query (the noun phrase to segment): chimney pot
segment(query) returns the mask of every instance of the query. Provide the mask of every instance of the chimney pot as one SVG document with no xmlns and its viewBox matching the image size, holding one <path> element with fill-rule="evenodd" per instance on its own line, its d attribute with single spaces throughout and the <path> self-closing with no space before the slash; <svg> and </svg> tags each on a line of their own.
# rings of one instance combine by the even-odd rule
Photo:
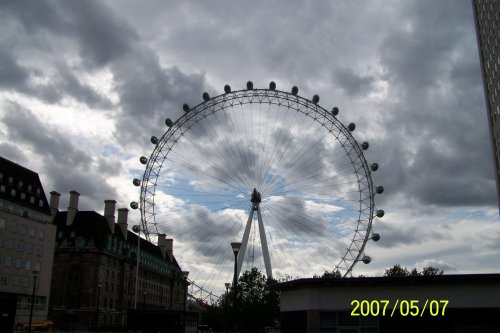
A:
<svg viewBox="0 0 500 333">
<path fill-rule="evenodd" d="M 128 211 L 130 211 L 126 208 L 119 208 L 118 211 L 118 225 L 122 233 L 125 240 L 127 240 L 128 218 Z"/>
<path fill-rule="evenodd" d="M 78 202 L 80 194 L 76 191 L 72 190 L 71 192 L 70 190 L 70 197 L 68 209 L 67 214 L 66 225 L 68 225 L 69 226 L 73 224 L 76 214 L 78 210 Z"/>
<path fill-rule="evenodd" d="M 105 200 L 104 215 L 107 221 L 109 229 L 110 229 L 111 233 L 114 233 L 115 217 L 115 211 L 116 201 L 114 200 Z"/>
<path fill-rule="evenodd" d="M 59 199 L 61 195 L 61 194 L 56 191 L 51 191 L 50 194 L 50 202 L 51 214 L 54 215 L 59 211 Z"/>
</svg>

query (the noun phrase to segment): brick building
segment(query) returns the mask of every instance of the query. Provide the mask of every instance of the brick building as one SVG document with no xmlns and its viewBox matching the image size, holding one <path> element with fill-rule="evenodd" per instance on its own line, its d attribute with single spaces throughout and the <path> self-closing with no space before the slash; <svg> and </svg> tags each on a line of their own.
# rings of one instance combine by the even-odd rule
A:
<svg viewBox="0 0 500 333">
<path fill-rule="evenodd" d="M 29 321 L 31 301 L 34 292 L 33 321 L 43 320 L 47 318 L 47 314 L 50 292 L 50 284 L 52 272 L 53 254 L 56 228 L 52 223 L 52 215 L 38 174 L 33 171 L 4 158 L 0 157 L 0 304 L 0 328 L 13 328 L 15 323 Z"/>
<path fill-rule="evenodd" d="M 137 295 L 135 291 L 138 244 L 138 235 L 128 230 L 128 209 L 124 208 L 118 209 L 115 222 L 115 211 L 116 201 L 106 199 L 104 207 L 104 216 L 94 211 L 78 211 L 79 194 L 75 191 L 71 191 L 68 210 L 55 215 L 54 223 L 57 227 L 49 316 L 54 322 L 55 328 L 63 329 L 94 330 L 97 322 L 99 327 L 124 327 L 127 323 L 127 313 L 131 311 L 159 312 L 169 313 L 178 323 L 183 309 L 186 286 L 182 271 L 173 254 L 172 247 L 173 240 L 162 235 L 158 235 L 158 246 L 143 239 L 140 240 L 138 282 Z M 58 211 L 59 193 L 51 192 L 50 206 L 54 211 Z"/>
</svg>

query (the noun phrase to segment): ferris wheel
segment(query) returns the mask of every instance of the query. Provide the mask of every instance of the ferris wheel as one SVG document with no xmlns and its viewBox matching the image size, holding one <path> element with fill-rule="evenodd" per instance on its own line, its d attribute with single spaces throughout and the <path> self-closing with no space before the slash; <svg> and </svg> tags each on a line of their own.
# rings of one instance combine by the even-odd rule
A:
<svg viewBox="0 0 500 333">
<path fill-rule="evenodd" d="M 150 137 L 154 148 L 149 158 L 142 156 L 139 161 L 146 166 L 142 179 L 135 178 L 132 183 L 140 188 L 140 201 L 130 203 L 133 209 L 140 209 L 142 230 L 148 240 L 154 241 L 157 234 L 166 234 L 175 240 L 174 253 L 183 268 L 189 269 L 191 281 L 209 294 L 223 294 L 225 282 L 232 281 L 234 260 L 230 242 L 241 241 L 242 245 L 237 259 L 238 273 L 256 267 L 270 277 L 282 279 L 320 275 L 327 271 L 338 271 L 343 277 L 352 274 L 353 267 L 360 261 L 368 264 L 372 259 L 365 254 L 365 246 L 369 240 L 379 241 L 380 235 L 372 232 L 372 219 L 384 216 L 384 211 L 375 209 L 375 195 L 383 193 L 383 186 L 374 186 L 371 175 L 379 168 L 377 163 L 368 164 L 363 153 L 369 148 L 368 142 L 358 143 L 353 134 L 356 128 L 354 123 L 345 125 L 338 119 L 339 109 L 335 106 L 330 112 L 319 105 L 319 98 L 316 94 L 311 100 L 299 96 L 296 85 L 288 92 L 278 90 L 272 81 L 267 89 L 256 89 L 250 80 L 245 89 L 232 91 L 229 85 L 224 86 L 224 93 L 214 97 L 205 92 L 201 103 L 193 107 L 183 104 L 184 114 L 176 120 L 165 119 L 166 130 L 161 137 Z"/>
</svg>

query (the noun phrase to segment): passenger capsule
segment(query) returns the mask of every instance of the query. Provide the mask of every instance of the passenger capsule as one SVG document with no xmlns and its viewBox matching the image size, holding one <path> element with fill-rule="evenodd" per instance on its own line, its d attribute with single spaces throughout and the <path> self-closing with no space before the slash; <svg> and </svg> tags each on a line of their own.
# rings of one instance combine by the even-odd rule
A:
<svg viewBox="0 0 500 333">
<path fill-rule="evenodd" d="M 384 191 L 384 187 L 382 186 L 377 186 L 375 189 L 377 194 L 382 194 Z"/>
<path fill-rule="evenodd" d="M 170 128 L 171 127 L 173 126 L 173 121 L 169 118 L 168 117 L 165 121 L 166 126 Z"/>
<path fill-rule="evenodd" d="M 271 81 L 269 85 L 269 89 L 273 91 L 276 89 L 276 83 L 273 81 Z"/>
<path fill-rule="evenodd" d="M 361 145 L 362 150 L 367 150 L 369 147 L 369 143 L 367 142 L 363 142 Z"/>
<path fill-rule="evenodd" d="M 369 264 L 371 261 L 371 257 L 368 256 L 364 256 L 362 260 L 364 264 Z"/>
<path fill-rule="evenodd" d="M 188 111 L 189 113 L 190 109 L 189 105 L 185 103 L 184 105 L 183 103 L 183 111 L 187 113 Z"/>
<path fill-rule="evenodd" d="M 297 95 L 298 93 L 298 88 L 297 86 L 293 86 L 291 91 L 292 95 Z"/>
<path fill-rule="evenodd" d="M 145 163 L 146 165 L 148 161 L 146 157 L 142 156 L 140 158 L 140 163 L 145 165 Z"/>
<path fill-rule="evenodd" d="M 157 145 L 159 141 L 157 137 L 156 136 L 152 136 L 151 139 L 151 143 L 156 145 L 156 143 Z"/>
<path fill-rule="evenodd" d="M 378 233 L 373 233 L 371 239 L 374 241 L 379 241 L 380 239 L 380 234 Z"/>
<path fill-rule="evenodd" d="M 248 81 L 246 85 L 247 86 L 247 90 L 253 90 L 253 83 L 252 81 Z"/>
<path fill-rule="evenodd" d="M 335 116 L 337 116 L 339 114 L 339 110 L 338 107 L 333 107 L 332 111 L 332 115 Z"/>
<path fill-rule="evenodd" d="M 371 170 L 373 171 L 377 171 L 379 167 L 378 163 L 374 163 L 372 164 L 371 165 Z"/>
<path fill-rule="evenodd" d="M 130 203 L 130 207 L 135 210 L 136 209 L 138 208 L 138 203 L 134 201 Z"/>
<path fill-rule="evenodd" d="M 384 210 L 377 210 L 376 215 L 377 217 L 382 218 L 385 214 Z"/>
<path fill-rule="evenodd" d="M 351 131 L 351 132 L 355 130 L 355 126 L 356 127 L 354 123 L 350 123 L 348 126 L 349 131 Z"/>
<path fill-rule="evenodd" d="M 231 92 L 231 87 L 229 85 L 225 85 L 224 88 L 225 93 L 227 94 Z"/>
<path fill-rule="evenodd" d="M 139 179 L 135 178 L 134 180 L 133 178 L 133 184 L 136 186 L 140 186 L 141 182 Z"/>
<path fill-rule="evenodd" d="M 209 94 L 206 92 L 204 92 L 202 96 L 203 96 L 204 101 L 208 101 L 210 98 Z"/>
<path fill-rule="evenodd" d="M 320 98 L 319 99 L 319 95 L 314 95 L 312 99 L 312 101 L 315 105 L 316 104 L 318 103 Z"/>
</svg>

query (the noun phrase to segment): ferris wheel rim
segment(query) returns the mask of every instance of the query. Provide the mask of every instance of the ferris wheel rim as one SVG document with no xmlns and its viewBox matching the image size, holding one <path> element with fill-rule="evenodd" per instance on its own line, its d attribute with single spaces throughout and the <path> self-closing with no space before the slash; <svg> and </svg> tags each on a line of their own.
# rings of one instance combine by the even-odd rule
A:
<svg viewBox="0 0 500 333">
<path fill-rule="evenodd" d="M 174 122 L 171 122 L 169 127 L 157 141 L 153 150 L 146 164 L 146 168 L 142 178 L 140 204 L 141 222 L 145 236 L 149 240 L 151 234 L 158 234 L 158 230 L 154 208 L 155 204 L 154 198 L 156 190 L 156 184 L 163 164 L 169 153 L 178 141 L 175 135 L 181 135 L 188 131 L 195 124 L 210 115 L 224 109 L 224 103 L 249 104 L 256 103 L 282 106 L 282 103 L 288 103 L 287 107 L 305 114 L 303 110 L 308 110 L 312 114 L 307 113 L 313 120 L 321 124 L 318 118 L 310 116 L 319 114 L 329 125 L 333 125 L 349 144 L 350 153 L 343 147 L 352 164 L 359 184 L 360 178 L 365 182 L 365 189 L 360 191 L 360 212 L 357 219 L 355 232 L 350 243 L 335 269 L 343 272 L 343 276 L 348 275 L 364 253 L 365 246 L 370 237 L 375 208 L 374 199 L 375 193 L 369 164 L 364 156 L 362 147 L 353 136 L 350 129 L 337 119 L 336 115 L 320 106 L 317 101 L 310 100 L 301 96 L 296 93 L 273 89 L 256 89 L 252 88 L 226 92 L 216 96 L 206 99 L 197 105 L 192 108 L 184 107 L 186 112 Z M 169 141 L 172 145 L 167 147 L 167 153 L 162 156 L 162 162 L 158 164 L 157 158 Z M 208 114 L 203 113 L 212 108 Z M 358 163 L 356 169 L 354 162 Z M 325 128 L 325 122 L 321 125 Z M 217 109 L 221 104 L 222 108 Z M 351 156 L 355 156 L 354 161 Z M 364 204 L 365 209 L 361 209 Z M 361 215 L 365 216 L 362 220 Z"/>
</svg>

